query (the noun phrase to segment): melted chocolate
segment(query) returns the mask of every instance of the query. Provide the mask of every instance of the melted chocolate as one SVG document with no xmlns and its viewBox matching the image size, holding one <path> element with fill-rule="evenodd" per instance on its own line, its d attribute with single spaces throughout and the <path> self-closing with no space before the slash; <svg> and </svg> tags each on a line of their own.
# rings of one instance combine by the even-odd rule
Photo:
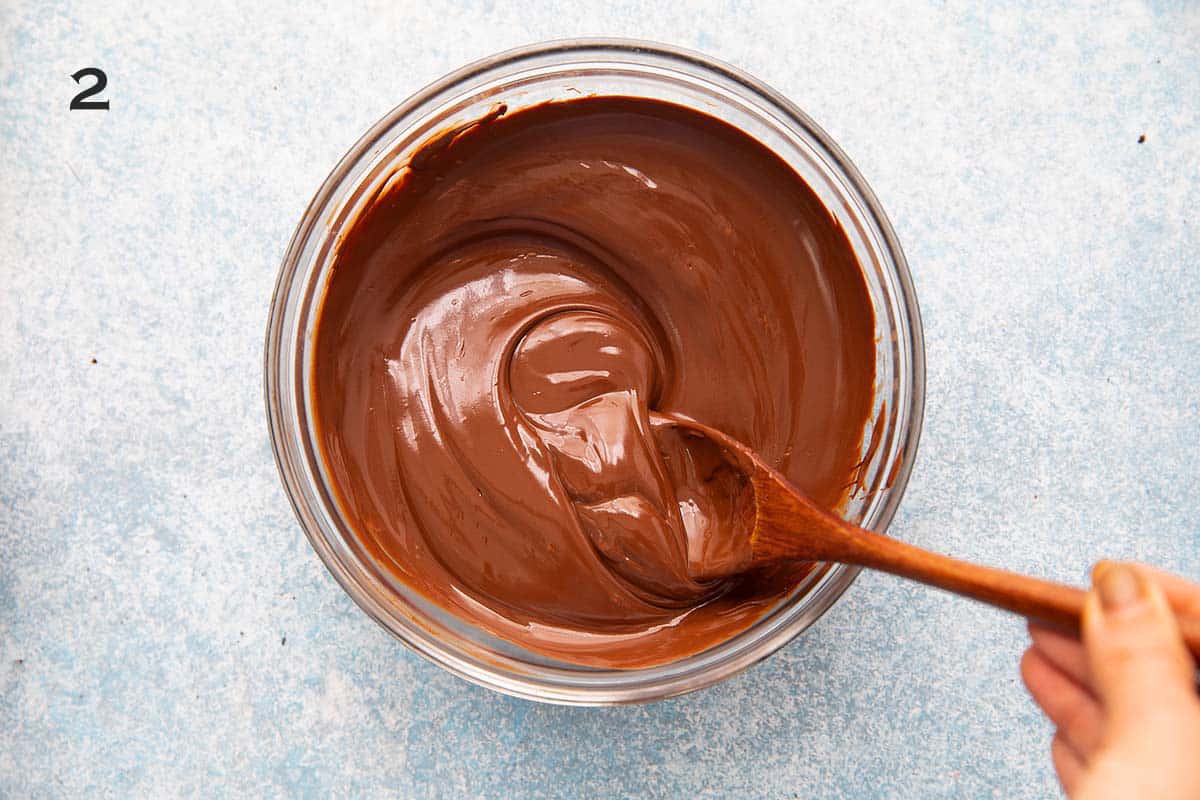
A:
<svg viewBox="0 0 1200 800">
<path fill-rule="evenodd" d="M 319 315 L 313 381 L 318 440 L 339 501 L 363 546 L 401 581 L 468 622 L 538 653 L 581 664 L 629 668 L 676 660 L 731 638 L 787 595 L 810 568 L 804 565 L 727 580 L 705 579 L 732 555 L 710 461 L 654 422 L 662 415 L 683 415 L 721 429 L 757 450 L 820 504 L 841 505 L 858 463 L 874 382 L 874 318 L 864 278 L 842 229 L 801 178 L 771 151 L 731 126 L 695 111 L 653 100 L 591 97 L 502 113 L 433 138 L 353 223 L 341 243 Z"/>
</svg>

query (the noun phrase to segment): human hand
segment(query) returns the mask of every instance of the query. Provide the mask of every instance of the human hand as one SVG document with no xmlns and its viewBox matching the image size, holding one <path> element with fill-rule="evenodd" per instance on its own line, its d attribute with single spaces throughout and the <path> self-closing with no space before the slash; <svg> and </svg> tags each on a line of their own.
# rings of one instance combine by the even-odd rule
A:
<svg viewBox="0 0 1200 800">
<path fill-rule="evenodd" d="M 1087 598 L 1081 628 L 1081 639 L 1031 624 L 1032 643 L 1021 661 L 1021 675 L 1031 695 L 1058 729 L 1050 745 L 1054 766 L 1066 794 L 1074 800 L 1136 799 L 1200 800 L 1200 703 L 1196 683 L 1196 665 L 1182 642 L 1172 607 L 1200 617 L 1200 586 L 1160 571 L 1138 565 L 1101 562 L 1093 569 L 1093 587 Z"/>
</svg>

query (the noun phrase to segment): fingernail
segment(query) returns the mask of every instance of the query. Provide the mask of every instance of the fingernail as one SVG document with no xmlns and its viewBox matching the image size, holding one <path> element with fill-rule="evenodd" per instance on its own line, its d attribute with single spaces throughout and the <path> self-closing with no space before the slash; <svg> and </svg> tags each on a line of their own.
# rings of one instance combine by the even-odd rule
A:
<svg viewBox="0 0 1200 800">
<path fill-rule="evenodd" d="M 1121 564 L 1104 564 L 1097 572 L 1096 585 L 1102 606 L 1107 611 L 1115 611 L 1130 607 L 1141 601 L 1144 596 L 1142 582 L 1131 568 Z"/>
</svg>

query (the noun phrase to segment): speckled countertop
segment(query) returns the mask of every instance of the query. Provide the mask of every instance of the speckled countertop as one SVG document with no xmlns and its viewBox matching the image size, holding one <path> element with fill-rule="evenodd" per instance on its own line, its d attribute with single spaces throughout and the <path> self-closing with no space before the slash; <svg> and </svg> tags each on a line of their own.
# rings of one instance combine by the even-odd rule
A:
<svg viewBox="0 0 1200 800">
<path fill-rule="evenodd" d="M 649 706 L 592 710 L 540 706 L 475 689 L 408 652 L 356 609 L 319 564 L 292 516 L 270 454 L 261 395 L 262 338 L 277 265 L 303 207 L 337 159 L 372 122 L 415 89 L 473 58 L 530 41 L 581 34 L 641 36 L 699 49 L 751 71 L 793 98 L 840 142 L 879 194 L 908 252 L 925 319 L 929 375 L 924 444 L 894 531 L 921 545 L 1074 582 L 1098 555 L 1143 558 L 1200 578 L 1200 321 L 1200 6 L 1187 2 L 1064 3 L 872 2 L 805 8 L 779 3 L 530 2 L 370 3 L 356 10 L 260 0 L 191 13 L 191 4 L 4 4 L 0 27 L 0 796 L 827 797 L 1047 797 L 1057 792 L 1046 751 L 1050 732 L 1022 691 L 1015 667 L 1026 637 L 1018 620 L 886 577 L 867 575 L 808 634 L 748 673 L 701 693 Z M 107 71 L 110 111 L 68 112 L 72 72 L 87 65 Z"/>
</svg>

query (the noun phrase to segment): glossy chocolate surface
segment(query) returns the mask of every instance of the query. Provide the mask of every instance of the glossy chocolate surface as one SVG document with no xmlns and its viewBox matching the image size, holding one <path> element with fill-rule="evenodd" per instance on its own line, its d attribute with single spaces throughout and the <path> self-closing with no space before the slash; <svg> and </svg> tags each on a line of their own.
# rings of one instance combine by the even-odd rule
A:
<svg viewBox="0 0 1200 800">
<path fill-rule="evenodd" d="M 746 628 L 796 586 L 808 566 L 715 581 L 704 578 L 728 554 L 727 515 L 702 455 L 693 453 L 654 420 L 680 414 L 716 427 L 754 448 L 819 503 L 837 508 L 855 478 L 875 377 L 874 317 L 864 278 L 843 231 L 800 176 L 746 133 L 698 112 L 650 99 L 589 97 L 495 115 L 431 139 L 355 221 L 340 244 L 318 319 L 313 383 L 318 440 L 339 501 L 362 545 L 403 583 L 466 621 L 533 651 L 575 663 L 625 668 L 668 662 L 704 650 Z"/>
</svg>

